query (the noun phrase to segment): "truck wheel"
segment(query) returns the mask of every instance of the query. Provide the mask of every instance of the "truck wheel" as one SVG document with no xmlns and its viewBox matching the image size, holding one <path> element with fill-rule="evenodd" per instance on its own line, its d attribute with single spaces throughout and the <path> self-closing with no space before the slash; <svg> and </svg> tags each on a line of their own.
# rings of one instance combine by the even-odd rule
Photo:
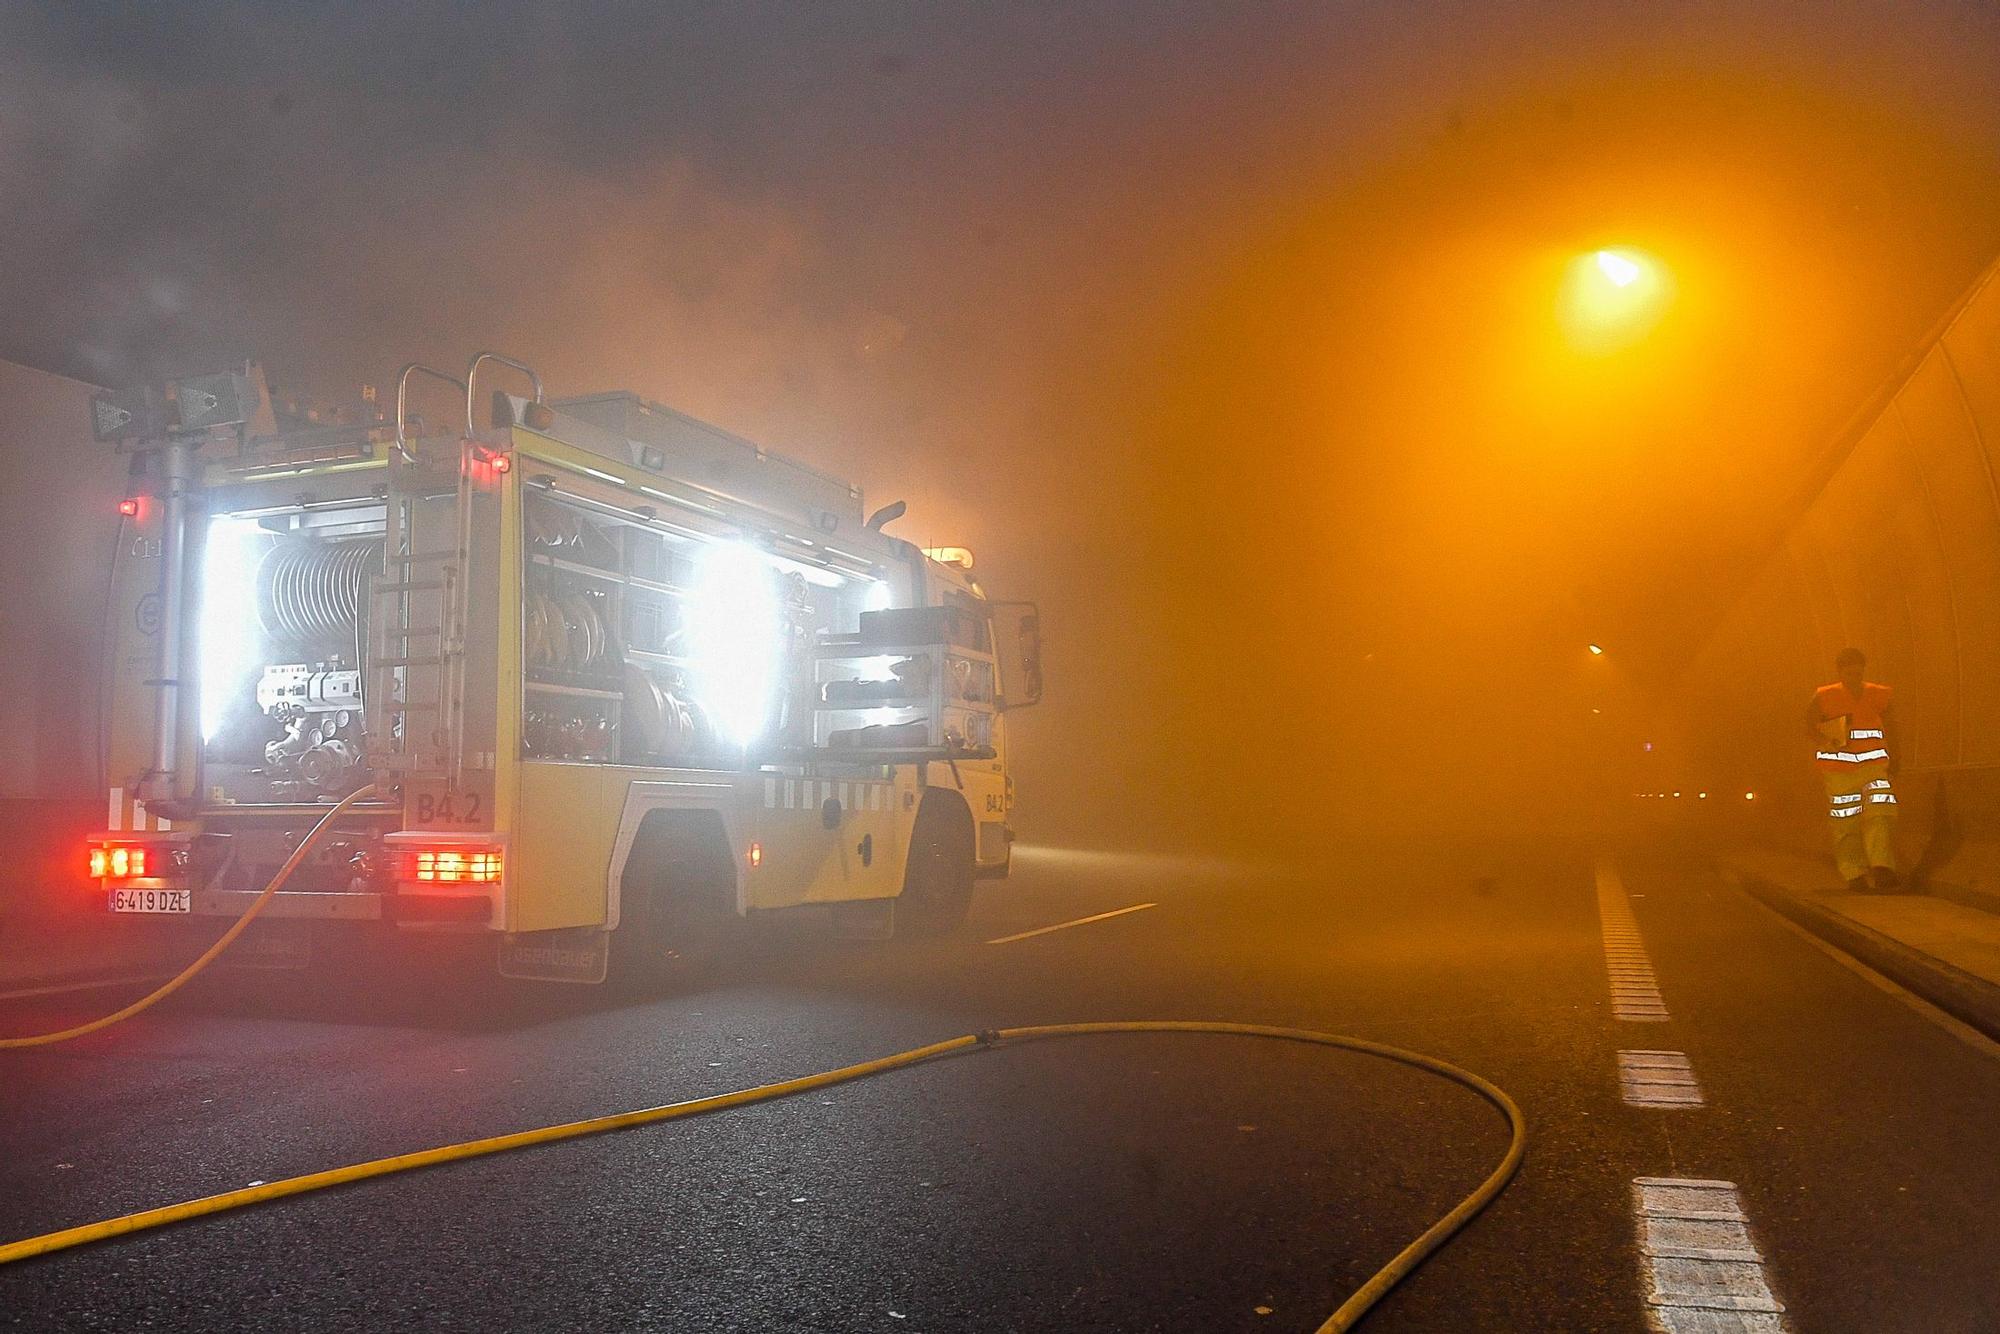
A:
<svg viewBox="0 0 2000 1334">
<path fill-rule="evenodd" d="M 974 887 L 974 861 L 970 821 L 945 802 L 927 801 L 920 809 L 912 831 L 912 844 L 902 893 L 896 904 L 896 934 L 901 937 L 932 938 L 946 935 L 961 926 L 967 917 Z"/>
<path fill-rule="evenodd" d="M 735 935 L 736 918 L 728 899 L 727 877 L 716 875 L 712 857 L 691 839 L 668 839 L 648 870 L 634 876 L 625 888 L 620 923 L 610 943 L 613 980 L 630 991 L 648 992 L 687 986 L 708 977 Z"/>
</svg>

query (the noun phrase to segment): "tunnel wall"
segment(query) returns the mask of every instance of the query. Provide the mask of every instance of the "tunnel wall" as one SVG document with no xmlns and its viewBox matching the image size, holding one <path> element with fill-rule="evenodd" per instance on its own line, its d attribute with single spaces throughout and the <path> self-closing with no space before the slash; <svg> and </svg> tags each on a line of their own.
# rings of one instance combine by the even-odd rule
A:
<svg viewBox="0 0 2000 1334">
<path fill-rule="evenodd" d="M 0 914 L 45 907 L 79 882 L 83 836 L 106 820 L 97 749 L 99 666 L 111 545 L 118 535 L 117 502 L 124 493 L 125 458 L 90 437 L 89 384 L 0 360 L 0 529 L 7 553 L 0 560 L 0 622 L 7 640 L 0 652 L 0 845 L 8 848 L 8 873 L 0 878 Z"/>
<path fill-rule="evenodd" d="M 1802 719 L 1812 689 L 1833 677 L 1832 658 L 1850 644 L 1869 655 L 1869 677 L 1895 687 L 1903 765 L 1899 835 L 1906 861 L 1966 879 L 1989 879 L 2000 866 L 2000 457 L 2000 286 L 1989 269 L 1875 416 L 1697 655 L 1684 683 L 1685 718 L 1699 771 L 1723 775 L 1769 799 L 1758 808 L 1768 835 L 1820 853 L 1828 847 L 1824 804 Z"/>
</svg>

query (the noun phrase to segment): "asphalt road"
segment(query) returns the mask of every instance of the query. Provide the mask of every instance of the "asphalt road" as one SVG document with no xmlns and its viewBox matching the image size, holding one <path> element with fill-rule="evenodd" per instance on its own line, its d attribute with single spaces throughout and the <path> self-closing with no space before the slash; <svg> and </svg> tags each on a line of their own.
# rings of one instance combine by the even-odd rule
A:
<svg viewBox="0 0 2000 1334">
<path fill-rule="evenodd" d="M 1636 1177 L 1732 1180 L 1785 1327 L 1795 1331 L 2000 1330 L 1999 1062 L 1839 962 L 1699 866 L 1635 853 L 1617 864 L 1670 1021 L 1615 1019 L 1590 855 L 1430 849 L 1312 874 L 1229 864 L 1032 851 L 1009 884 L 985 886 L 964 937 L 926 946 L 831 943 L 798 931 L 762 940 L 704 991 L 637 1002 L 591 992 L 517 992 L 470 978 L 231 981 L 57 1050 L 0 1053 L 0 1240 L 369 1157 L 771 1081 L 991 1026 L 1093 1019 L 1214 1018 L 1322 1028 L 1417 1048 L 1473 1068 L 1514 1093 L 1531 1121 L 1530 1157 L 1508 1194 L 1369 1318 L 1378 1330 L 1647 1330 L 1649 1285 L 1633 1210 Z M 1488 1171 L 1507 1143 L 1495 1110 L 1454 1084 L 1360 1055 L 1212 1037 L 1093 1038 L 979 1054 L 779 1103 L 344 1188 L 0 1269 L 0 1325 L 36 1329 L 1306 1330 Z M 1621 1049 L 1685 1052 L 1705 1106 L 1626 1106 L 1615 1070 Z M 0 1003 L 0 1032 L 32 1031 L 96 1012 L 118 997 L 99 994 Z M 995 945 L 999 937 L 1140 903 L 1152 908 Z"/>
</svg>

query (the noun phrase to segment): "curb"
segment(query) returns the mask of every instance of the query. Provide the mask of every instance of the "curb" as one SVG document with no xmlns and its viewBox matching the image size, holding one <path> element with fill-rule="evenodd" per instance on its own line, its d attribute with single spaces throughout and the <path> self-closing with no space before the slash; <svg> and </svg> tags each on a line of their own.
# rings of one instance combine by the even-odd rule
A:
<svg viewBox="0 0 2000 1334">
<path fill-rule="evenodd" d="M 1926 879 L 1918 888 L 1934 897 L 1957 903 L 1961 905 L 2000 915 L 2000 894 L 1991 890 L 1960 885 L 1949 882 Z"/>
<path fill-rule="evenodd" d="M 2000 986 L 1897 941 L 1836 911 L 1817 905 L 1748 870 L 1732 866 L 1727 872 L 1739 886 L 1777 912 L 1996 1041 L 2000 1041 Z"/>
</svg>

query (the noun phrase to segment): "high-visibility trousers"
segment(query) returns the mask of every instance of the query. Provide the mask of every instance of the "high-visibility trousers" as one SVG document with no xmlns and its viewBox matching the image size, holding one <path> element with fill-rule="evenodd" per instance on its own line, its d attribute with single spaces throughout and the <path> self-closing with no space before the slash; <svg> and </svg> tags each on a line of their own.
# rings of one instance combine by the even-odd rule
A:
<svg viewBox="0 0 2000 1334">
<path fill-rule="evenodd" d="M 1867 875 L 1871 867 L 1894 868 L 1893 833 L 1896 799 L 1885 761 L 1822 768 L 1833 830 L 1836 862 L 1842 878 L 1852 880 Z"/>
</svg>

